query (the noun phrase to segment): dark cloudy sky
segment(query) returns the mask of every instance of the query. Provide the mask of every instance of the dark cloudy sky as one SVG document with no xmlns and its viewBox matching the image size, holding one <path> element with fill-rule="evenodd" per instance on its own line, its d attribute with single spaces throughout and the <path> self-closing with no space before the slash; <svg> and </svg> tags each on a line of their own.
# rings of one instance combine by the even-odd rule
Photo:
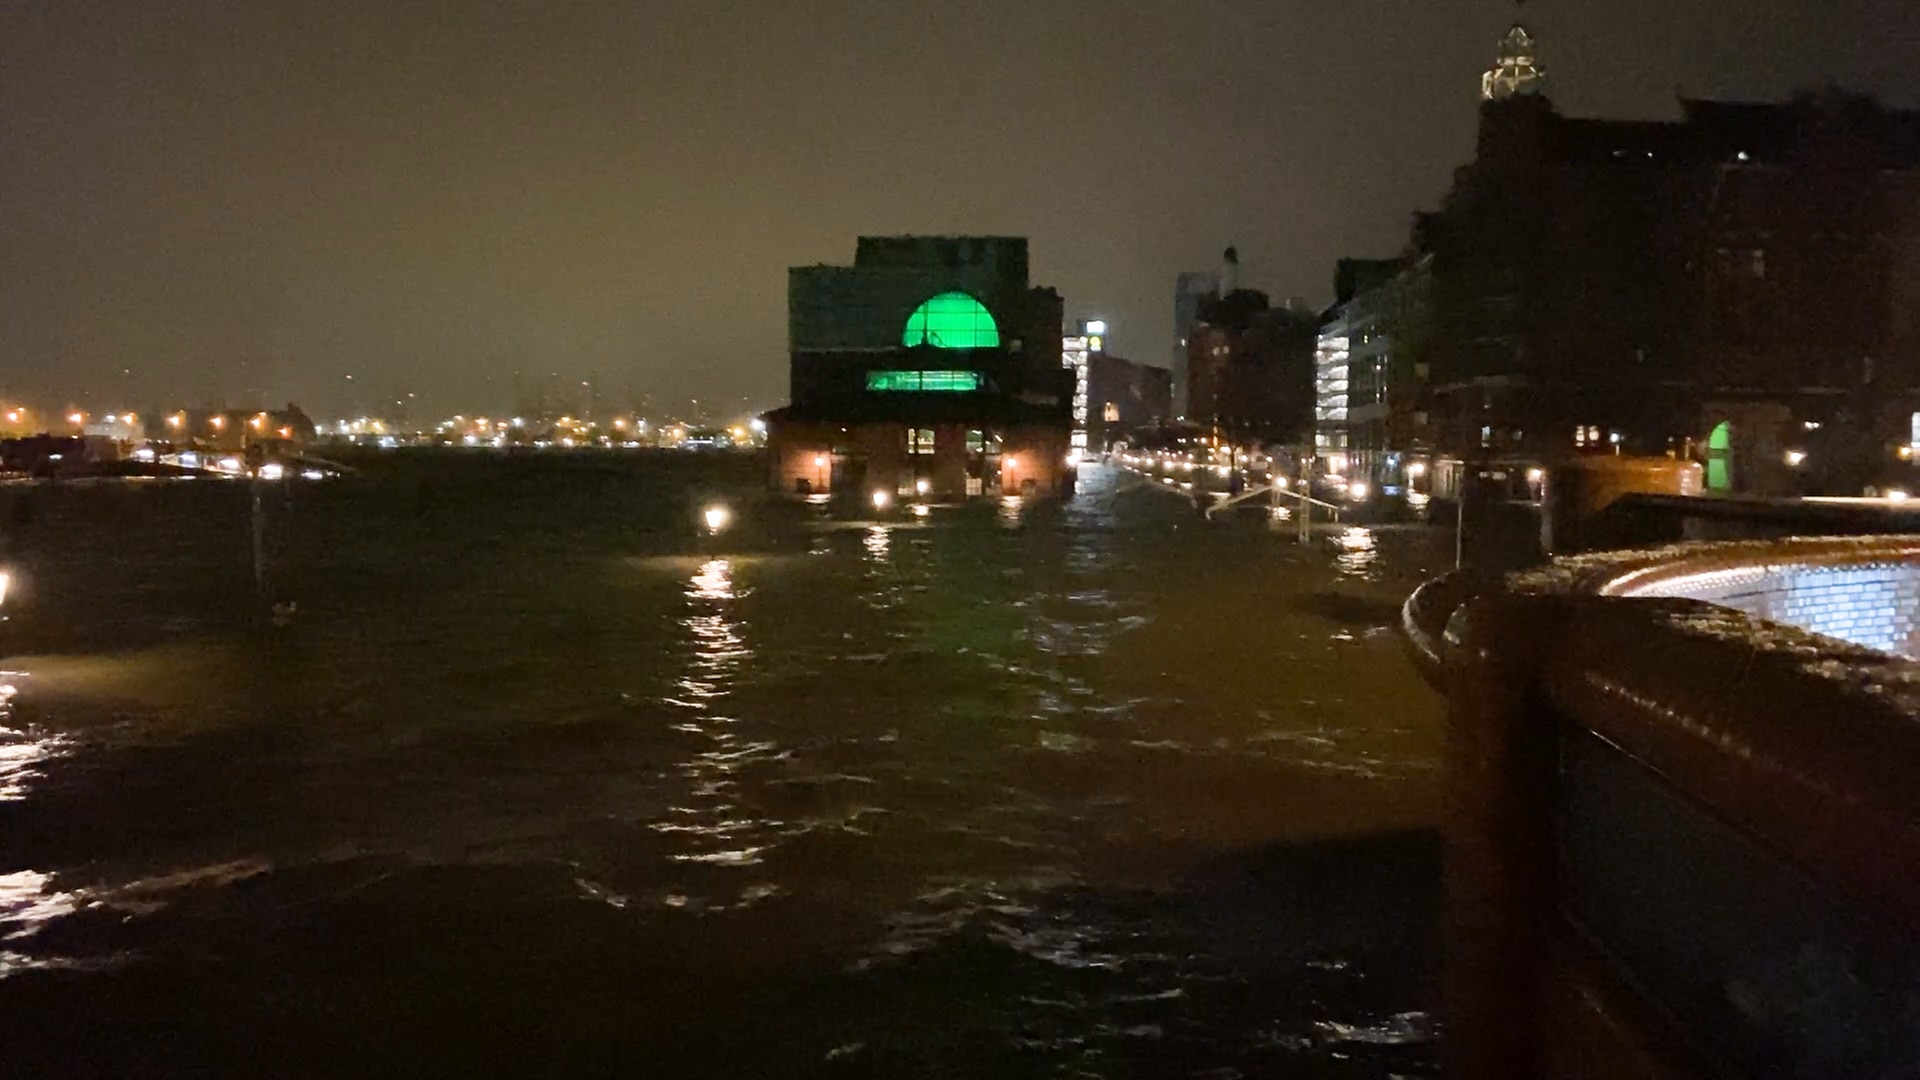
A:
<svg viewBox="0 0 1920 1080">
<path fill-rule="evenodd" d="M 876 0 L 869 2 L 678 0 L 134 0 L 0 0 L 0 394 L 95 405 L 295 398 L 326 414 L 409 388 L 445 411 L 509 407 L 513 372 L 599 378 L 611 392 L 776 403 L 785 391 L 785 267 L 850 258 L 857 233 L 980 232 L 1030 235 L 1037 281 L 1061 288 L 1072 315 L 1110 317 L 1122 352 L 1164 362 L 1175 272 L 1214 265 L 1227 242 L 1240 246 L 1250 283 L 1322 303 L 1338 255 L 1395 253 L 1412 209 L 1432 205 L 1471 146 L 1477 79 L 1514 10 L 1498 0 Z M 1776 97 L 1828 77 L 1911 106 L 1920 92 L 1920 3 L 1913 0 L 1534 0 L 1524 16 L 1539 32 L 1556 102 L 1567 113 L 1657 117 L 1670 111 L 1676 88 L 1695 95 Z"/>
</svg>

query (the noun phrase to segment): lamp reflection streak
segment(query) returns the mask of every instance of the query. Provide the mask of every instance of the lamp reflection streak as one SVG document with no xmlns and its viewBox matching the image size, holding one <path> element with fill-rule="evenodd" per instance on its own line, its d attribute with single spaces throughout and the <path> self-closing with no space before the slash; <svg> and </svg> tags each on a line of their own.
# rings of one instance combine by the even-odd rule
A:
<svg viewBox="0 0 1920 1080">
<path fill-rule="evenodd" d="M 0 875 L 0 942 L 30 937 L 48 923 L 73 912 L 79 904 L 73 895 L 54 888 L 52 875 L 34 870 L 20 870 Z M 40 776 L 39 766 L 62 751 L 59 737 L 37 737 L 33 733 L 4 726 L 13 713 L 12 702 L 18 691 L 13 678 L 24 673 L 0 670 L 0 803 L 25 800 L 32 782 Z M 0 977 L 46 964 L 0 947 Z"/>
<path fill-rule="evenodd" d="M 677 683 L 679 698 L 668 701 L 704 715 L 674 728 L 704 740 L 704 746 L 676 767 L 689 786 L 684 804 L 671 806 L 665 818 L 650 825 L 653 832 L 680 840 L 668 857 L 671 862 L 736 867 L 757 865 L 781 823 L 754 817 L 743 804 L 739 776 L 748 768 L 786 756 L 776 742 L 746 740 L 735 730 L 738 720 L 719 711 L 734 690 L 738 677 L 754 656 L 733 613 L 743 593 L 736 586 L 732 561 L 717 558 L 705 562 L 689 580 L 683 594 L 688 609 L 679 621 L 689 646 L 686 669 Z"/>
</svg>

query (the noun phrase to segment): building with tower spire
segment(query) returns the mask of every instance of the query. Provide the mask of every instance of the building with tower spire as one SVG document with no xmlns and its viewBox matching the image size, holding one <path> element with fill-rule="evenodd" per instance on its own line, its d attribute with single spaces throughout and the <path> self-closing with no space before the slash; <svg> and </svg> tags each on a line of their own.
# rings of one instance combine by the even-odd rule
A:
<svg viewBox="0 0 1920 1080">
<path fill-rule="evenodd" d="M 1527 27 L 1516 22 L 1499 43 L 1497 59 L 1493 67 L 1482 74 L 1481 95 L 1482 101 L 1499 101 L 1521 96 L 1543 95 L 1545 87 L 1545 72 L 1538 62 L 1536 40 Z"/>
<path fill-rule="evenodd" d="M 1543 92 L 1531 35 L 1516 26 L 1502 41 L 1500 64 L 1486 77 L 1475 159 L 1457 172 L 1439 214 L 1423 215 L 1414 246 L 1432 265 L 1431 328 L 1414 363 L 1431 373 L 1414 412 L 1425 415 L 1440 459 L 1545 463 L 1573 453 L 1668 453 L 1706 458 L 1709 488 L 1746 494 L 1859 493 L 1868 486 L 1890 486 L 1885 470 L 1920 458 L 1920 180 L 1920 115 L 1831 88 L 1777 103 L 1679 100 L 1677 119 L 1649 121 L 1562 116 Z M 1919 470 L 1897 486 L 1920 489 Z"/>
</svg>

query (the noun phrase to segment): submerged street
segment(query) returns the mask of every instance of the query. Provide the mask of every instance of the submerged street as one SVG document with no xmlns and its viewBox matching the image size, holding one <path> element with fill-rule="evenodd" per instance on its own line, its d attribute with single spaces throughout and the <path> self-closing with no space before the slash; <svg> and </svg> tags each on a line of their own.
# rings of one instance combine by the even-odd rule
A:
<svg viewBox="0 0 1920 1080">
<path fill-rule="evenodd" d="M 17 581 L 0 653 L 16 692 L 0 719 L 0 1030 L 19 1074 L 627 1073 L 644 1075 L 1385 1077 L 1433 1072 L 1439 710 L 1387 630 L 1411 586 L 1451 563 L 1451 539 L 1414 526 L 1327 533 L 1307 547 L 1254 513 L 1214 524 L 1120 470 L 1088 465 L 1071 503 L 994 502 L 853 521 L 765 498 L 750 461 L 686 456 L 496 458 L 421 455 L 293 492 L 272 518 L 273 586 L 299 605 L 291 626 L 268 630 L 255 609 L 245 485 L 207 482 L 38 489 L 9 550 Z M 728 505 L 731 528 L 703 536 L 703 507 Z"/>
</svg>

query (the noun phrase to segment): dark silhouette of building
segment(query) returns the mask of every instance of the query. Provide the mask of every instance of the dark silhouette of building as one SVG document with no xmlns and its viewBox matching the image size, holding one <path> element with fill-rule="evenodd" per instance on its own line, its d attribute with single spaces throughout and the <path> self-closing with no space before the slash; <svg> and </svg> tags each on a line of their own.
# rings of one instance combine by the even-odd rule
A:
<svg viewBox="0 0 1920 1080">
<path fill-rule="evenodd" d="M 1088 430 L 1090 449 L 1103 450 L 1124 435 L 1142 428 L 1164 424 L 1172 419 L 1172 376 L 1166 368 L 1136 363 L 1103 351 L 1090 353 L 1089 365 L 1090 377 Z"/>
<path fill-rule="evenodd" d="M 1203 301 L 1218 297 L 1221 291 L 1221 275 L 1214 271 L 1190 271 L 1178 273 L 1174 295 L 1174 338 L 1170 368 L 1173 378 L 1173 406 L 1176 416 L 1186 414 L 1190 401 L 1188 362 L 1188 340 Z"/>
<path fill-rule="evenodd" d="M 1476 159 L 1458 171 L 1440 213 L 1421 218 L 1415 246 L 1432 260 L 1431 373 L 1436 440 L 1451 455 L 1547 459 L 1587 450 L 1706 455 L 1709 487 L 1766 492 L 1796 490 L 1815 469 L 1839 483 L 1878 472 L 1915 438 L 1915 370 L 1920 358 L 1920 113 L 1891 111 L 1862 96 L 1829 89 L 1771 105 L 1682 99 L 1678 122 L 1628 122 L 1563 117 L 1541 91 L 1531 37 L 1509 35 L 1482 109 Z M 1836 428 L 1868 433 L 1865 449 L 1841 447 Z M 1834 439 L 1829 452 L 1819 448 L 1823 429 Z"/>
<path fill-rule="evenodd" d="M 1271 307 L 1265 293 L 1239 288 L 1220 297 L 1203 300 L 1188 338 L 1187 362 L 1189 385 L 1188 419 L 1226 439 L 1307 443 L 1313 430 L 1315 351 L 1318 319 L 1304 311 Z"/>
<path fill-rule="evenodd" d="M 1063 302 L 1055 290 L 1030 286 L 1024 237 L 860 237 L 853 265 L 794 268 L 788 274 L 792 404 L 768 416 L 773 482 L 793 493 L 861 492 L 882 500 L 899 497 L 953 498 L 1010 494 L 1064 495 L 1070 492 L 1069 443 L 1074 373 L 1062 367 Z"/>
</svg>

